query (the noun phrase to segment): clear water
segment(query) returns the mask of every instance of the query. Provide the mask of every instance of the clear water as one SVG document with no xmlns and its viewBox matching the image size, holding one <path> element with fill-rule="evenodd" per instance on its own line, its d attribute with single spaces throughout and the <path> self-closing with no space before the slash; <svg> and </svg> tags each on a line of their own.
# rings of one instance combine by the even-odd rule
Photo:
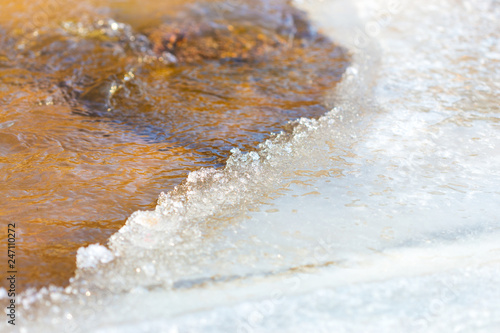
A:
<svg viewBox="0 0 500 333">
<path fill-rule="evenodd" d="M 23 295 L 23 326 L 26 331 L 50 331 L 57 327 L 68 331 L 103 332 L 299 332 L 306 331 L 333 332 L 497 332 L 500 327 L 500 280 L 499 135 L 500 56 L 499 41 L 500 4 L 495 1 L 454 1 L 392 2 L 355 0 L 298 3 L 308 9 L 321 28 L 353 53 L 353 61 L 338 87 L 328 96 L 337 107 L 319 120 L 300 119 L 292 130 L 263 142 L 257 152 L 245 154 L 235 149 L 224 170 L 204 169 L 190 174 L 186 182 L 173 191 L 161 195 L 155 211 L 133 213 L 123 228 L 111 237 L 107 246 L 94 245 L 78 250 L 78 272 L 66 290 L 51 288 Z"/>
<path fill-rule="evenodd" d="M 122 226 L 129 215 L 136 210 L 153 209 L 159 192 L 174 189 L 191 171 L 204 167 L 222 167 L 233 147 L 252 150 L 272 132 L 281 130 L 288 121 L 304 116 L 318 117 L 327 111 L 323 96 L 339 79 L 349 60 L 345 51 L 309 28 L 305 21 L 289 22 L 286 17 L 307 17 L 280 1 L 244 2 L 228 11 L 221 3 L 192 2 L 182 5 L 172 2 L 156 8 L 155 3 L 115 2 L 40 2 L 24 8 L 22 3 L 4 3 L 0 24 L 5 30 L 0 41 L 0 169 L 1 221 L 17 223 L 19 248 L 18 261 L 23 273 L 20 277 L 19 288 L 40 287 L 51 284 L 66 285 L 75 270 L 75 254 L 79 247 L 106 240 Z M 165 41 L 183 36 L 169 57 L 162 53 Z M 132 13 L 140 7 L 140 15 Z"/>
</svg>

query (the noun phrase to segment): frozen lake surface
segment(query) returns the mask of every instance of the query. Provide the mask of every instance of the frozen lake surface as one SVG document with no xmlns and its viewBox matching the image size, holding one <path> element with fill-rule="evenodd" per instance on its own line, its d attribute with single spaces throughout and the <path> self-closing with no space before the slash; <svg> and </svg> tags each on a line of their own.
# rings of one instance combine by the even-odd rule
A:
<svg viewBox="0 0 500 333">
<path fill-rule="evenodd" d="M 190 174 L 186 183 L 161 196 L 156 211 L 134 213 L 123 228 L 111 237 L 107 248 L 96 244 L 79 250 L 77 275 L 67 289 L 52 288 L 23 294 L 18 322 L 22 332 L 421 332 L 496 332 L 500 330 L 500 109 L 500 3 L 496 1 L 352 1 L 300 1 L 326 33 L 353 53 L 354 61 L 336 90 L 328 98 L 335 108 L 319 120 L 300 119 L 292 132 L 281 134 L 262 144 L 257 152 L 247 153 L 234 150 L 224 170 L 203 169 Z"/>
</svg>

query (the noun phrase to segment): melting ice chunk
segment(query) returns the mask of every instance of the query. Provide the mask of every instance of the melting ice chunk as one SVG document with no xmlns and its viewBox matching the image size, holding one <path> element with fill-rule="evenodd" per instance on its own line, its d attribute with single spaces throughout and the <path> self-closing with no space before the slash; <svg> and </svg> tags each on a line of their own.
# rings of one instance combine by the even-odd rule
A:
<svg viewBox="0 0 500 333">
<path fill-rule="evenodd" d="M 90 268 L 95 267 L 100 263 L 104 264 L 109 262 L 113 260 L 114 256 L 111 251 L 109 251 L 106 247 L 99 244 L 92 244 L 87 247 L 82 247 L 78 249 L 77 254 L 77 267 Z"/>
</svg>

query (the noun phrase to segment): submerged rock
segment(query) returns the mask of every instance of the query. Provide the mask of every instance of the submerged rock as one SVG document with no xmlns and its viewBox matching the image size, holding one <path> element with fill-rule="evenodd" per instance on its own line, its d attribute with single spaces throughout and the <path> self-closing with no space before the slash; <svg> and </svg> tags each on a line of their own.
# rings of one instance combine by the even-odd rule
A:
<svg viewBox="0 0 500 333">
<path fill-rule="evenodd" d="M 196 11 L 192 11 L 191 17 L 184 17 L 172 20 L 146 32 L 153 45 L 153 50 L 157 55 L 183 63 L 191 63 L 203 60 L 237 60 L 244 61 L 257 59 L 274 51 L 290 50 L 296 42 L 312 41 L 320 36 L 315 34 L 306 17 L 305 13 L 293 7 L 286 1 L 256 1 L 250 6 L 246 4 L 240 4 L 231 8 L 231 11 L 225 10 L 222 5 L 217 6 L 213 4 L 203 11 L 205 15 L 196 15 Z"/>
</svg>

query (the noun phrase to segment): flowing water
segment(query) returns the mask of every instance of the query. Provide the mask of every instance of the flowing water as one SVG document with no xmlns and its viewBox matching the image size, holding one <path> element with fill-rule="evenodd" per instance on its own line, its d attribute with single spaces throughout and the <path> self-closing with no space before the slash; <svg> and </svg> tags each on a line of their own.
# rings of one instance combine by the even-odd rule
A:
<svg viewBox="0 0 500 333">
<path fill-rule="evenodd" d="M 174 2 L 160 6 L 151 1 L 144 10 L 143 3 L 67 3 L 55 1 L 20 8 L 12 3 L 3 4 L 0 80 L 1 87 L 0 130 L 1 217 L 7 222 L 17 222 L 19 239 L 20 289 L 54 284 L 65 285 L 74 273 L 76 250 L 81 246 L 97 242 L 103 243 L 124 224 L 125 219 L 136 209 L 153 209 L 159 192 L 170 190 L 184 179 L 188 172 L 204 167 L 222 167 L 232 147 L 252 150 L 272 132 L 283 128 L 287 121 L 303 116 L 318 117 L 327 111 L 323 96 L 339 79 L 349 59 L 345 51 L 313 30 L 305 15 L 280 1 L 248 2 L 225 9 L 224 3 L 194 3 L 182 7 Z M 177 38 L 175 47 L 168 44 L 171 38 Z M 134 14 L 138 7 L 145 11 L 140 15 Z"/>
<path fill-rule="evenodd" d="M 94 244 L 77 250 L 77 270 L 68 287 L 31 290 L 18 297 L 19 322 L 25 332 L 360 332 L 497 332 L 500 328 L 500 208 L 499 87 L 500 77 L 500 2 L 492 0 L 464 1 L 447 0 L 403 1 L 334 0 L 330 1 L 295 1 L 306 9 L 323 33 L 348 50 L 351 60 L 339 84 L 322 92 L 333 109 L 317 119 L 302 118 L 289 125 L 286 131 L 262 141 L 254 151 L 235 145 L 224 167 L 201 169 L 190 173 L 179 187 L 160 194 L 154 210 L 134 212 L 105 245 Z M 2 300 L 9 300 L 4 290 Z"/>
</svg>

